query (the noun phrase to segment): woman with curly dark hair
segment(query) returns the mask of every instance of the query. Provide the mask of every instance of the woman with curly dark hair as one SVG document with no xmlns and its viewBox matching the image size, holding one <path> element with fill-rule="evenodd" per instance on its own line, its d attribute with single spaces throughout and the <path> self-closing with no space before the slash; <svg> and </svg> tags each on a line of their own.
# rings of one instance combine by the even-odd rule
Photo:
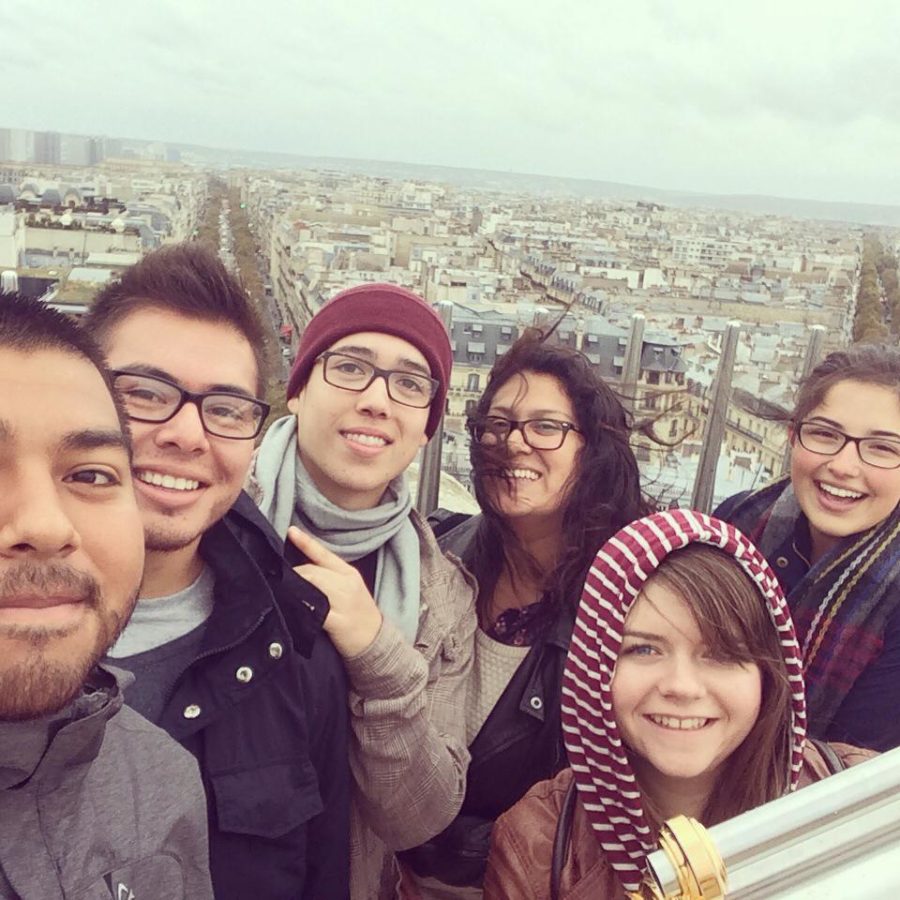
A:
<svg viewBox="0 0 900 900">
<path fill-rule="evenodd" d="M 580 352 L 547 343 L 538 332 L 527 332 L 494 364 L 486 390 L 468 423 L 475 490 L 482 512 L 438 537 L 442 548 L 461 557 L 479 581 L 476 651 L 467 707 L 467 733 L 471 756 L 463 811 L 448 829 L 427 844 L 402 854 L 407 895 L 424 898 L 479 897 L 492 824 L 537 782 L 552 776 L 566 765 L 560 722 L 560 683 L 578 599 L 595 551 L 618 529 L 649 511 L 641 492 L 638 466 L 630 446 L 631 422 L 621 403 Z"/>
</svg>

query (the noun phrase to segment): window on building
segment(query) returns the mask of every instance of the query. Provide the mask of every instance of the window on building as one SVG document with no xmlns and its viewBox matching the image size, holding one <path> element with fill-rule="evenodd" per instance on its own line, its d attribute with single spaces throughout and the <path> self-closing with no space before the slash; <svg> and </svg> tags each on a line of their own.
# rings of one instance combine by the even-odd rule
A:
<svg viewBox="0 0 900 900">
<path fill-rule="evenodd" d="M 660 373 L 656 371 L 649 371 L 647 377 L 648 383 L 652 385 L 658 385 L 660 382 Z"/>
<path fill-rule="evenodd" d="M 472 391 L 478 391 L 480 387 L 480 377 L 478 373 L 469 373 L 467 380 L 467 390 Z"/>
<path fill-rule="evenodd" d="M 474 415 L 477 405 L 477 401 L 470 399 L 465 401 L 465 412 L 467 416 Z"/>
</svg>

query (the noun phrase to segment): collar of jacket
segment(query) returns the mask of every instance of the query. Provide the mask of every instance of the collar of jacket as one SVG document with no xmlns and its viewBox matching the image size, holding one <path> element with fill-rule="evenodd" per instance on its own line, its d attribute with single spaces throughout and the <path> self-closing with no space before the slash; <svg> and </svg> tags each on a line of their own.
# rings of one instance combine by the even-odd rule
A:
<svg viewBox="0 0 900 900">
<path fill-rule="evenodd" d="M 768 562 L 774 571 L 785 594 L 789 594 L 799 584 L 810 568 L 809 558 L 811 554 L 811 540 L 807 519 L 801 515 L 796 521 L 792 532 L 773 552 L 768 558 Z"/>
<path fill-rule="evenodd" d="M 248 495 L 242 492 L 237 501 L 222 520 L 209 529 L 201 540 L 200 553 L 216 575 L 215 602 L 204 639 L 202 653 L 213 652 L 232 645 L 250 633 L 276 606 L 274 597 L 278 598 L 277 610 L 282 618 L 296 650 L 308 657 L 329 609 L 327 598 L 309 583 L 296 576 L 284 559 L 280 540 Z"/>
<path fill-rule="evenodd" d="M 130 679 L 129 675 L 118 670 L 98 665 L 90 673 L 80 695 L 57 713 L 26 721 L 0 721 L 0 744 L 3 748 L 3 757 L 0 761 L 0 790 L 58 781 L 64 778 L 76 777 L 75 767 L 88 765 L 96 758 L 101 746 L 107 723 L 123 706 L 123 689 Z"/>
</svg>

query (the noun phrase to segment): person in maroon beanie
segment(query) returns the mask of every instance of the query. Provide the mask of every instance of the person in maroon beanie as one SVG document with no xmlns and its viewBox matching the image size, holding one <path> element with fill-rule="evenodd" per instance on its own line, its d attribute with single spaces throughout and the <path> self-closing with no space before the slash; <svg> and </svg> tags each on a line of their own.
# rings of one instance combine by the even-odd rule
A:
<svg viewBox="0 0 900 900">
<path fill-rule="evenodd" d="M 256 455 L 248 490 L 285 543 L 286 555 L 300 562 L 294 571 L 324 593 L 331 605 L 324 627 L 344 661 L 350 681 L 351 765 L 354 781 L 351 814 L 351 898 L 362 900 L 394 896 L 398 880 L 393 852 L 418 845 L 443 830 L 457 815 L 463 799 L 468 758 L 464 719 L 466 682 L 471 668 L 475 625 L 474 582 L 459 563 L 443 557 L 429 528 L 413 508 L 405 471 L 436 429 L 443 412 L 452 362 L 450 340 L 438 315 L 424 300 L 406 289 L 386 284 L 365 284 L 339 293 L 312 318 L 302 336 L 287 388 L 289 415 L 275 422 L 267 432 Z"/>
</svg>

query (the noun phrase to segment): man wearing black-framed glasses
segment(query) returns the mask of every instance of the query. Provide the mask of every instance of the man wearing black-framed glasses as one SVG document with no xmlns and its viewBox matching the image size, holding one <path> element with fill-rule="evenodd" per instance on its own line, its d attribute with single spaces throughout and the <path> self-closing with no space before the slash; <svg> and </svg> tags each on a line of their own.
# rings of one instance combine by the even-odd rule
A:
<svg viewBox="0 0 900 900">
<path fill-rule="evenodd" d="M 100 292 L 85 324 L 104 347 L 132 433 L 134 481 L 143 523 L 147 560 L 139 599 L 132 620 L 109 653 L 110 661 L 136 674 L 125 700 L 197 756 L 208 795 L 211 870 L 217 899 L 346 897 L 348 892 L 349 769 L 347 745 L 346 682 L 339 658 L 321 627 L 329 606 L 320 591 L 293 576 L 283 558 L 282 546 L 242 487 L 268 407 L 263 397 L 267 369 L 266 334 L 245 292 L 213 253 L 194 243 L 155 250 Z"/>
<path fill-rule="evenodd" d="M 345 661 L 350 681 L 351 753 L 354 789 L 351 823 L 351 897 L 355 900 L 392 899 L 392 852 L 423 842 L 449 825 L 463 801 L 468 754 L 465 736 L 466 685 L 472 662 L 475 621 L 474 588 L 459 564 L 443 557 L 429 528 L 413 508 L 405 471 L 436 429 L 444 410 L 452 360 L 449 338 L 436 311 L 410 290 L 387 284 L 365 284 L 341 292 L 325 304 L 306 326 L 287 387 L 289 415 L 271 424 L 254 463 L 255 496 L 279 535 L 303 555 L 295 571 L 327 594 L 331 609 L 324 625 Z"/>
<path fill-rule="evenodd" d="M 236 392 L 211 391 L 191 392 L 166 378 L 134 370 L 113 371 L 115 386 L 119 393 L 131 421 L 147 423 L 165 423 L 175 417 L 188 402 L 195 405 L 204 431 L 211 436 L 233 440 L 252 440 L 258 436 L 270 407 L 264 401 Z"/>
</svg>

